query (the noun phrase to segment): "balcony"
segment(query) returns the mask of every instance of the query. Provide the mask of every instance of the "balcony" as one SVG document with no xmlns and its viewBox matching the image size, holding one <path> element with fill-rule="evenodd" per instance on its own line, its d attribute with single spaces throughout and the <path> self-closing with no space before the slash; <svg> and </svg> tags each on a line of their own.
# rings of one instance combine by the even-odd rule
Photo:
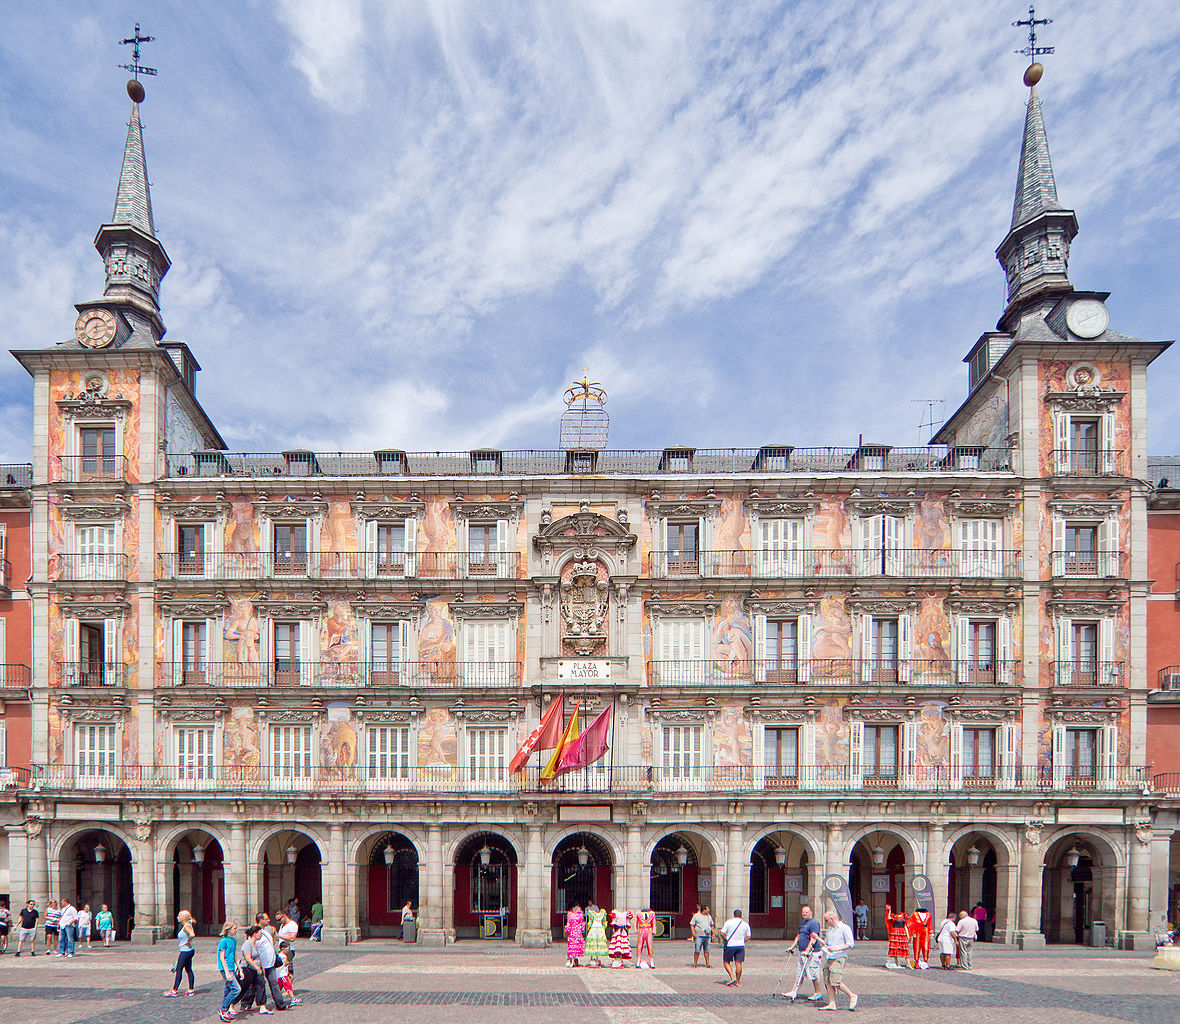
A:
<svg viewBox="0 0 1180 1024">
<path fill-rule="evenodd" d="M 1160 669 L 1157 673 L 1157 689 L 1160 691 L 1173 692 L 1180 692 L 1180 665 L 1171 665 Z"/>
<path fill-rule="evenodd" d="M 317 663 L 269 662 L 211 662 L 198 665 L 181 662 L 159 663 L 159 685 L 180 687 L 270 688 L 315 687 L 329 688 L 402 687 L 424 688 L 447 687 L 519 687 L 521 683 L 520 666 L 514 661 L 445 662 L 433 661 L 384 662 L 375 663 L 326 661 Z"/>
<path fill-rule="evenodd" d="M 1090 659 L 1077 659 L 1068 661 L 1059 661 L 1051 663 L 1053 685 L 1063 687 L 1106 687 L 1119 686 L 1125 678 L 1126 665 L 1124 661 L 1102 661 Z"/>
<path fill-rule="evenodd" d="M 0 663 L 0 693 L 4 690 L 20 689 L 27 690 L 32 684 L 31 668 L 27 665 L 15 663 Z"/>
<path fill-rule="evenodd" d="M 382 796 L 393 794 L 480 794 L 514 796 L 525 794 L 608 793 L 616 797 L 692 794 L 730 795 L 798 791 L 822 795 L 870 791 L 877 794 L 988 792 L 1085 794 L 1101 791 L 1142 795 L 1155 789 L 1180 790 L 1180 773 L 1151 777 L 1146 767 L 1121 767 L 1080 776 L 1067 776 L 1042 767 L 1025 770 L 952 770 L 950 765 L 920 766 L 867 776 L 846 766 L 720 765 L 675 761 L 663 766 L 593 766 L 548 782 L 541 782 L 536 764 L 511 775 L 504 764 L 484 767 L 420 766 L 404 755 L 377 766 L 328 767 L 311 764 L 307 758 L 280 765 L 240 766 L 194 760 L 182 765 L 120 767 L 108 761 L 88 766 L 35 766 L 28 777 L 17 768 L 12 778 L 21 789 L 31 784 L 53 791 L 100 789 L 132 793 L 209 790 L 222 794 L 264 794 L 287 790 L 303 791 L 327 798 L 344 794 Z"/>
<path fill-rule="evenodd" d="M 25 488 L 32 487 L 32 464 L 0 464 L 0 489 Z"/>
<path fill-rule="evenodd" d="M 1082 551 L 1054 550 L 1051 554 L 1051 573 L 1054 578 L 1106 579 L 1113 578 L 1126 579 L 1127 575 L 1125 551 Z"/>
<path fill-rule="evenodd" d="M 90 688 L 123 686 L 126 682 L 127 668 L 124 664 L 104 664 L 96 662 L 76 661 L 59 661 L 54 663 L 60 684 L 65 687 L 75 687 Z"/>
<path fill-rule="evenodd" d="M 783 657 L 731 662 L 687 659 L 650 661 L 650 685 L 692 687 L 724 686 L 737 682 L 768 685 L 823 684 L 845 685 L 852 684 L 923 686 L 947 686 L 964 685 L 997 686 L 1013 685 L 1021 663 L 1010 660 L 977 660 L 955 661 L 943 659 L 798 659 Z"/>
<path fill-rule="evenodd" d="M 1115 449 L 1104 449 L 1100 450 L 1054 450 L 1053 455 L 1053 470 L 1055 474 L 1090 477 L 1117 475 L 1117 467 L 1123 452 Z"/>
<path fill-rule="evenodd" d="M 60 482 L 77 483 L 122 483 L 127 479 L 126 458 L 122 455 L 79 455 L 55 457 L 60 464 L 60 471 L 54 478 Z"/>
<path fill-rule="evenodd" d="M 6 559 L 0 559 L 0 595 L 5 596 L 10 596 L 11 584 L 11 563 Z"/>
<path fill-rule="evenodd" d="M 73 582 L 122 582 L 128 580 L 129 556 L 123 553 L 67 553 L 50 556 L 50 578 Z"/>
<path fill-rule="evenodd" d="M 254 580 L 272 578 L 361 580 L 366 579 L 517 579 L 520 571 L 521 557 L 520 552 L 432 552 L 420 553 L 390 552 L 282 552 L 266 551 L 247 553 L 208 553 L 193 555 L 167 553 L 158 555 L 158 578 L 172 580 Z"/>
<path fill-rule="evenodd" d="M 905 577 L 923 579 L 1018 579 L 1023 573 L 1022 552 L 1014 550 L 974 551 L 919 549 L 867 550 L 851 549 L 812 549 L 792 552 L 726 551 L 651 551 L 650 556 L 650 579 L 694 578 L 847 579 L 870 577 Z"/>
<path fill-rule="evenodd" d="M 173 478 L 204 477 L 373 477 L 394 475 L 420 477 L 492 475 L 514 477 L 532 476 L 603 475 L 733 474 L 770 473 L 781 475 L 804 475 L 820 473 L 1010 473 L 1012 452 L 1006 448 L 954 448 L 938 445 L 907 448 L 883 446 L 807 448 L 670 449 L 597 452 L 593 460 L 570 460 L 565 450 L 428 452 L 302 453 L 235 453 L 216 451 L 167 454 L 166 475 Z"/>
</svg>

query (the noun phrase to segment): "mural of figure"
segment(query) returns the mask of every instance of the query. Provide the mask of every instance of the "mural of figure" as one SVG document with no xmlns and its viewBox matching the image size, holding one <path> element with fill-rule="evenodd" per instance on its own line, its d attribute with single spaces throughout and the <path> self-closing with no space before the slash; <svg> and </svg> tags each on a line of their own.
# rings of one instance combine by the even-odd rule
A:
<svg viewBox="0 0 1180 1024">
<path fill-rule="evenodd" d="M 832 699 L 823 704 L 816 718 L 816 762 L 822 779 L 829 776 L 833 777 L 849 764 L 849 740 L 848 731 L 843 716 L 843 701 Z M 825 769 L 836 770 L 825 775 Z"/>
<path fill-rule="evenodd" d="M 255 518 L 253 503 L 244 499 L 234 499 L 228 518 L 225 540 L 225 551 L 230 557 L 227 562 L 242 575 L 257 573 L 262 569 L 259 558 L 260 540 L 259 528 Z"/>
<path fill-rule="evenodd" d="M 327 717 L 321 727 L 320 738 L 321 762 L 329 778 L 340 780 L 350 777 L 352 770 L 356 766 L 357 736 L 347 705 L 333 704 L 327 708 Z"/>
<path fill-rule="evenodd" d="M 233 706 L 229 723 L 225 730 L 224 745 L 226 765 L 241 777 L 249 777 L 257 772 L 261 764 L 261 739 L 258 725 L 252 708 L 245 706 Z"/>
<path fill-rule="evenodd" d="M 436 496 L 427 500 L 422 526 L 422 542 L 419 564 L 422 575 L 430 578 L 455 577 L 458 563 L 443 553 L 456 551 L 456 534 L 453 514 L 446 499 Z"/>
<path fill-rule="evenodd" d="M 948 765 L 950 757 L 950 737 L 951 725 L 945 714 L 945 702 L 932 702 L 923 703 L 917 719 L 917 743 L 916 760 L 919 767 Z"/>
<path fill-rule="evenodd" d="M 359 669 L 359 656 L 356 623 L 349 602 L 341 600 L 331 600 L 329 604 L 322 637 L 323 647 L 322 664 L 325 680 L 338 682 L 357 677 Z"/>
<path fill-rule="evenodd" d="M 454 628 L 447 603 L 443 597 L 427 601 L 426 618 L 418 634 L 418 657 L 437 682 L 455 681 L 455 639 Z"/>
<path fill-rule="evenodd" d="M 129 774 L 134 774 L 139 765 L 139 724 L 137 706 L 133 703 L 125 719 L 122 734 L 123 768 L 130 769 Z"/>
<path fill-rule="evenodd" d="M 722 569 L 730 573 L 741 573 L 747 570 L 748 564 L 746 553 L 751 546 L 750 523 L 744 512 L 742 498 L 734 496 L 728 496 L 722 499 L 714 531 L 713 546 L 720 556 L 724 561 Z"/>
<path fill-rule="evenodd" d="M 231 599 L 223 631 L 227 660 L 226 671 L 228 675 L 235 676 L 238 681 L 258 680 L 261 672 L 259 647 L 260 627 L 258 618 L 251 600 L 247 598 Z"/>
<path fill-rule="evenodd" d="M 950 643 L 950 622 L 939 597 L 929 596 L 922 600 L 915 618 L 914 627 L 914 658 L 918 660 L 917 671 L 929 672 L 939 676 L 949 676 L 951 670 Z"/>
<path fill-rule="evenodd" d="M 812 520 L 811 529 L 811 544 L 813 548 L 820 550 L 824 549 L 837 550 L 851 547 L 851 532 L 849 522 L 845 514 L 841 500 L 837 498 L 823 498 Z"/>
<path fill-rule="evenodd" d="M 455 768 L 457 761 L 457 739 L 455 725 L 449 710 L 445 708 L 433 708 L 427 712 L 419 729 L 419 766 L 425 768 Z"/>
<path fill-rule="evenodd" d="M 735 677 L 749 674 L 753 650 L 752 629 L 750 620 L 736 595 L 729 595 L 723 601 L 713 623 L 711 639 L 711 659 L 716 669 L 725 675 Z"/>
<path fill-rule="evenodd" d="M 49 714 L 49 738 L 50 758 L 51 764 L 60 765 L 64 764 L 64 738 L 61 717 L 56 703 L 51 703 Z"/>
<path fill-rule="evenodd" d="M 838 596 L 829 596 L 821 599 L 818 611 L 813 622 L 812 655 L 817 661 L 838 660 L 846 660 L 851 658 L 852 631 L 852 621 L 844 606 L 843 598 Z"/>
<path fill-rule="evenodd" d="M 714 726 L 713 739 L 714 763 L 721 768 L 748 767 L 752 762 L 752 737 L 748 722 L 740 712 L 729 711 L 719 717 Z"/>
<path fill-rule="evenodd" d="M 918 503 L 913 529 L 914 547 L 919 549 L 940 550 L 948 548 L 950 544 L 950 528 L 944 502 L 940 500 L 927 498 Z"/>
</svg>

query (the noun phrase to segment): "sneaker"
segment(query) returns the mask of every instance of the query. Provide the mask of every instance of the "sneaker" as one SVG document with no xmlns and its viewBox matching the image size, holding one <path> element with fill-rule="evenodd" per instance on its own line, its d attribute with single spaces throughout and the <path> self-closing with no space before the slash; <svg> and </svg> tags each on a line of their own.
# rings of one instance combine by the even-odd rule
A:
<svg viewBox="0 0 1180 1024">
<path fill-rule="evenodd" d="M 230 1022 L 235 1019 L 232 1014 L 231 1014 L 226 1011 L 219 1011 L 219 1019 L 225 1022 Z"/>
<path fill-rule="evenodd" d="M 177 997 L 180 993 L 176 990 L 169 990 L 162 993 L 166 997 Z"/>
<path fill-rule="evenodd" d="M 793 989 L 790 993 L 785 994 L 788 999 L 792 1001 L 797 997 L 797 991 Z"/>
<path fill-rule="evenodd" d="M 273 1014 L 275 1011 L 268 1008 L 264 1006 L 265 1007 L 260 1007 L 258 1012 L 261 1014 Z"/>
<path fill-rule="evenodd" d="M 821 1002 L 826 1001 L 827 997 L 823 994 L 816 993 L 808 997 L 808 1001 L 816 1002 L 817 1003 Z"/>
<path fill-rule="evenodd" d="M 852 995 L 850 999 L 850 1003 L 849 1008 L 850 1011 L 855 1011 L 857 1007 L 859 997 L 856 995 Z"/>
<path fill-rule="evenodd" d="M 22 954 L 18 951 L 19 952 L 16 952 L 15 956 L 18 957 Z"/>
<path fill-rule="evenodd" d="M 186 990 L 184 994 L 187 996 L 195 995 L 195 989 L 191 988 Z"/>
</svg>

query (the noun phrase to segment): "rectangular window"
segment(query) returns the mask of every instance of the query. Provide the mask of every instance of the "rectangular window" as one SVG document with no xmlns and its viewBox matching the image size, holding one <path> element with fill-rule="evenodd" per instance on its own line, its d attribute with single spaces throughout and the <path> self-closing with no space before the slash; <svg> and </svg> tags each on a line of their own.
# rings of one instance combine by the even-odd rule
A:
<svg viewBox="0 0 1180 1024">
<path fill-rule="evenodd" d="M 803 521 L 792 519 L 768 519 L 759 521 L 759 574 L 765 576 L 802 576 L 804 551 L 803 540 Z"/>
<path fill-rule="evenodd" d="M 766 728 L 765 733 L 765 747 L 768 760 L 767 773 L 767 785 L 783 786 L 796 784 L 799 772 L 799 728 Z"/>
<path fill-rule="evenodd" d="M 962 743 L 963 775 L 965 779 L 989 780 L 995 777 L 996 732 L 995 728 L 985 728 L 965 727 L 962 732 Z"/>
<path fill-rule="evenodd" d="M 863 745 L 863 769 L 865 777 L 883 780 L 896 779 L 898 775 L 898 726 L 865 725 Z"/>
<path fill-rule="evenodd" d="M 766 619 L 765 660 L 765 681 L 769 683 L 782 682 L 795 682 L 798 675 L 798 619 Z"/>
<path fill-rule="evenodd" d="M 997 519 L 967 519 L 958 523 L 960 574 L 968 576 L 992 577 L 1001 575 L 1001 552 L 1003 532 L 1003 522 Z"/>
<path fill-rule="evenodd" d="M 1075 685 L 1096 685 L 1099 681 L 1099 627 L 1097 622 L 1082 622 L 1072 621 L 1071 626 L 1071 642 L 1072 658 L 1071 679 Z"/>
<path fill-rule="evenodd" d="M 77 724 L 74 731 L 75 751 L 75 760 L 79 781 L 100 782 L 104 780 L 114 780 L 116 773 L 116 727 L 112 724 Z"/>
<path fill-rule="evenodd" d="M 181 681 L 186 684 L 200 685 L 206 682 L 207 656 L 207 628 L 204 620 L 194 622 L 183 622 L 181 626 L 180 675 Z"/>
<path fill-rule="evenodd" d="M 73 569 L 72 578 L 80 580 L 114 580 L 119 576 L 116 552 L 116 540 L 115 527 L 111 525 L 78 525 L 76 529 L 76 541 L 77 545 L 76 564 L 68 568 Z"/>
<path fill-rule="evenodd" d="M 1070 421 L 1070 452 L 1072 459 L 1073 469 L 1078 472 L 1094 474 L 1099 470 L 1099 446 L 1100 438 L 1099 421 L 1095 419 L 1083 419 L 1074 417 Z"/>
<path fill-rule="evenodd" d="M 382 781 L 405 780 L 410 778 L 411 753 L 410 748 L 410 730 L 408 726 L 372 726 L 367 729 L 368 775 L 370 781 Z"/>
<path fill-rule="evenodd" d="M 662 768 L 664 779 L 685 780 L 701 780 L 703 768 L 702 755 L 703 731 L 701 726 L 664 726 L 663 733 Z"/>
<path fill-rule="evenodd" d="M 214 777 L 214 730 L 212 726 L 176 727 L 174 731 L 176 755 L 176 781 L 181 782 L 211 782 Z"/>
<path fill-rule="evenodd" d="M 967 624 L 966 653 L 967 660 L 966 681 L 976 683 L 993 683 L 996 679 L 996 623 L 992 621 L 983 621 L 969 620 Z"/>
<path fill-rule="evenodd" d="M 467 527 L 468 547 L 467 563 L 468 575 L 477 577 L 490 576 L 508 577 L 515 572 L 515 561 L 510 557 L 508 535 L 509 520 L 499 520 L 488 522 L 469 522 Z"/>
<path fill-rule="evenodd" d="M 276 575 L 306 575 L 308 571 L 307 524 L 302 521 L 297 523 L 276 523 L 274 527 L 274 570 Z"/>
<path fill-rule="evenodd" d="M 1096 775 L 1099 743 L 1099 731 L 1095 729 L 1066 729 L 1065 734 L 1065 768 L 1067 776 L 1073 779 L 1094 779 Z"/>
<path fill-rule="evenodd" d="M 701 619 L 661 619 L 657 625 L 659 640 L 657 662 L 652 665 L 656 683 L 703 684 L 707 679 L 709 666 L 705 659 L 705 624 Z"/>
<path fill-rule="evenodd" d="M 699 521 L 667 522 L 666 527 L 666 543 L 665 552 L 668 575 L 690 575 L 694 576 L 699 574 Z"/>
<path fill-rule="evenodd" d="M 462 623 L 463 654 L 461 669 L 463 680 L 469 685 L 500 686 L 511 685 L 517 682 L 517 664 L 515 660 L 515 650 L 512 644 L 512 623 L 508 620 L 481 620 L 475 619 Z"/>
<path fill-rule="evenodd" d="M 402 679 L 402 674 L 406 668 L 406 654 L 405 649 L 406 623 L 402 621 L 374 622 L 371 627 L 371 681 L 373 685 L 397 685 Z"/>
<path fill-rule="evenodd" d="M 405 521 L 392 523 L 381 523 L 376 526 L 377 555 L 376 570 L 378 575 L 406 576 L 407 534 Z"/>
<path fill-rule="evenodd" d="M 278 783 L 299 784 L 310 784 L 312 776 L 311 726 L 291 725 L 271 725 L 270 730 L 270 766 L 273 780 Z"/>
<path fill-rule="evenodd" d="M 467 763 L 470 781 L 481 784 L 506 782 L 508 759 L 507 746 L 508 730 L 501 728 L 468 728 L 466 731 Z"/>
<path fill-rule="evenodd" d="M 205 571 L 205 524 L 181 524 L 177 527 L 178 553 L 178 575 L 203 576 Z"/>
<path fill-rule="evenodd" d="M 77 670 L 77 685 L 86 686 L 102 686 L 105 681 L 105 631 L 103 623 L 79 623 L 78 629 L 79 645 L 79 664 Z"/>
<path fill-rule="evenodd" d="M 861 533 L 860 569 L 862 575 L 901 575 L 904 567 L 903 533 L 904 521 L 899 517 L 887 515 L 875 515 L 862 520 Z"/>
<path fill-rule="evenodd" d="M 301 664 L 300 659 L 300 636 L 301 622 L 275 622 L 274 629 L 273 677 L 275 685 L 291 685 L 300 683 Z"/>
<path fill-rule="evenodd" d="M 895 618 L 886 619 L 873 617 L 872 622 L 872 677 L 875 681 L 884 682 L 895 681 L 898 677 L 899 631 L 899 621 Z"/>
<path fill-rule="evenodd" d="M 117 465 L 115 442 L 115 426 L 93 426 L 80 428 L 79 437 L 81 452 L 81 464 L 78 471 L 78 479 L 82 481 L 108 479 L 116 477 Z"/>
</svg>

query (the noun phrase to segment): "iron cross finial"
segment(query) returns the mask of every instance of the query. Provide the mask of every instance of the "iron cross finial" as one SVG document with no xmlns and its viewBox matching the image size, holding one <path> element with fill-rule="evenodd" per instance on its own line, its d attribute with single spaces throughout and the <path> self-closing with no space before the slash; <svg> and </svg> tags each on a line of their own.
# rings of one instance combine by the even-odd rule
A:
<svg viewBox="0 0 1180 1024">
<path fill-rule="evenodd" d="M 1048 18 L 1037 19 L 1034 5 L 1030 4 L 1027 19 L 1016 20 L 1012 23 L 1013 27 L 1021 28 L 1028 27 L 1029 46 L 1013 52 L 1028 57 L 1030 63 L 1036 62 L 1038 56 L 1055 53 L 1053 47 L 1038 47 L 1036 30 L 1037 26 L 1046 26 L 1052 23 L 1052 19 Z"/>
<path fill-rule="evenodd" d="M 140 74 L 155 76 L 158 73 L 156 69 L 140 65 L 140 44 L 155 41 L 155 37 L 140 34 L 140 24 L 136 23 L 133 36 L 120 41 L 120 45 L 133 45 L 132 62 L 128 64 L 119 65 L 120 69 L 128 70 L 137 81 Z"/>
</svg>

